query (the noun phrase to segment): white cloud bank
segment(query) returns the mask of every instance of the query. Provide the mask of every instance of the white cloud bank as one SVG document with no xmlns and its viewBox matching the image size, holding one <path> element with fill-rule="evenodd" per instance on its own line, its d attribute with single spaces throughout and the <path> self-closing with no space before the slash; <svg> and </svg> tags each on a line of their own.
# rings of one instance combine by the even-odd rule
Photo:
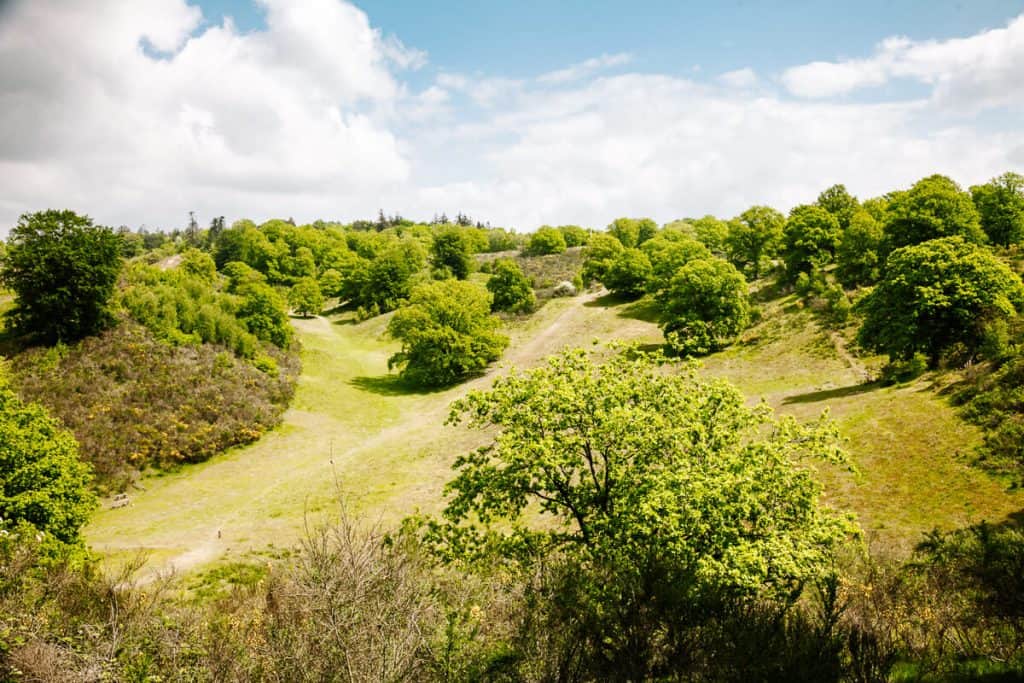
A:
<svg viewBox="0 0 1024 683">
<path fill-rule="evenodd" d="M 708 212 L 729 216 L 756 202 L 786 208 L 839 181 L 864 197 L 902 186 L 930 172 L 946 172 L 962 182 L 976 182 L 1024 164 L 1023 130 L 985 129 L 970 112 L 989 106 L 1024 112 L 1021 42 L 1024 17 L 1004 28 L 953 41 L 918 43 L 891 38 L 868 60 L 803 65 L 783 72 L 780 83 L 798 99 L 774 91 L 749 68 L 728 72 L 709 84 L 674 76 L 633 73 L 601 77 L 606 69 L 629 64 L 630 55 L 604 55 L 523 81 L 492 75 L 443 73 L 423 92 L 409 92 L 401 71 L 425 67 L 428 56 L 373 28 L 363 12 L 339 0 L 265 0 L 267 29 L 243 34 L 230 24 L 201 28 L 201 13 L 181 0 L 116 1 L 22 0 L 0 13 L 0 235 L 21 212 L 53 207 L 79 209 L 102 223 L 175 227 L 193 210 L 206 220 L 212 215 L 348 219 L 373 215 L 379 206 L 415 218 L 456 211 L 527 230 L 547 221 L 603 225 L 617 215 L 650 215 L 661 221 Z M 930 97 L 872 105 L 822 99 L 908 75 L 932 87 Z M 949 107 L 951 98 L 975 108 Z"/>
</svg>

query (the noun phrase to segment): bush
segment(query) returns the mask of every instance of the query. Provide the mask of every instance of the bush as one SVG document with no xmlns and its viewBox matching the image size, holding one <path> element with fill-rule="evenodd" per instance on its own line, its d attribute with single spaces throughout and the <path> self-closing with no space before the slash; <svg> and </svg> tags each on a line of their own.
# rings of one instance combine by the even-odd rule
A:
<svg viewBox="0 0 1024 683">
<path fill-rule="evenodd" d="M 490 316 L 491 296 L 487 290 L 473 283 L 455 280 L 446 280 L 418 286 L 413 292 L 408 305 L 397 312 L 388 325 L 388 333 L 402 342 L 402 350 L 389 359 L 389 367 L 399 367 L 401 377 L 413 384 L 424 386 L 446 386 L 481 371 L 490 363 L 498 359 L 509 340 L 496 332 L 496 320 Z"/>
<path fill-rule="evenodd" d="M 667 288 L 657 299 L 661 312 L 661 324 L 668 344 L 676 352 L 685 355 L 701 355 L 716 351 L 727 345 L 746 327 L 749 317 L 749 305 L 746 281 L 737 269 L 722 259 L 713 258 L 692 261 L 680 269 Z"/>
<path fill-rule="evenodd" d="M 537 256 L 563 253 L 567 249 L 566 241 L 562 233 L 556 228 L 548 226 L 542 226 L 529 237 L 526 248 L 524 250 L 524 254 L 530 256 Z"/>
<path fill-rule="evenodd" d="M 47 343 L 61 341 L 70 342 L 101 331 L 113 321 L 108 307 L 121 266 L 121 240 L 110 229 L 94 226 L 90 218 L 67 211 L 50 210 L 22 215 L 10 234 L 0 276 L 0 282 L 15 293 L 15 307 L 6 314 L 9 322 L 16 333 Z"/>
<path fill-rule="evenodd" d="M 487 289 L 491 292 L 493 299 L 491 306 L 492 310 L 519 313 L 529 312 L 536 307 L 536 298 L 529 281 L 514 260 L 508 259 L 498 259 L 490 264 L 491 277 L 486 284 Z"/>
</svg>

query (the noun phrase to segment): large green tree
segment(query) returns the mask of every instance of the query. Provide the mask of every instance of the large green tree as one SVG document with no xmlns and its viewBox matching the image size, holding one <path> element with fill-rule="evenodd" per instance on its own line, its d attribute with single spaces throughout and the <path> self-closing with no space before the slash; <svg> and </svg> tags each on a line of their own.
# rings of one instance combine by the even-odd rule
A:
<svg viewBox="0 0 1024 683">
<path fill-rule="evenodd" d="M 516 262 L 511 259 L 497 259 L 492 263 L 491 276 L 485 285 L 493 297 L 492 310 L 516 313 L 523 313 L 531 311 L 536 305 L 536 297 L 530 282 Z"/>
<path fill-rule="evenodd" d="M 318 315 L 323 306 L 324 299 L 319 282 L 315 278 L 307 277 L 300 280 L 288 291 L 288 303 L 295 312 L 304 317 L 312 315 Z"/>
<path fill-rule="evenodd" d="M 644 244 L 641 249 L 647 256 L 651 265 L 651 271 L 646 290 L 656 295 L 666 289 L 677 271 L 692 260 L 711 258 L 712 254 L 703 243 L 689 236 L 687 232 L 671 228 L 666 228 Z"/>
<path fill-rule="evenodd" d="M 456 460 L 443 522 L 435 523 L 433 536 L 447 556 L 471 563 L 495 550 L 504 562 L 531 567 L 562 566 L 565 579 L 555 594 L 562 608 L 572 612 L 567 639 L 587 651 L 587 666 L 604 666 L 604 677 L 626 680 L 661 679 L 693 642 L 683 635 L 713 620 L 724 600 L 793 605 L 805 587 L 830 574 L 832 552 L 852 530 L 846 518 L 823 506 L 813 472 L 815 461 L 842 461 L 833 425 L 800 426 L 790 419 L 776 422 L 765 407 L 749 408 L 739 390 L 721 380 L 705 380 L 691 367 L 663 368 L 660 358 L 619 353 L 602 365 L 582 350 L 567 350 L 539 368 L 497 379 L 490 391 L 472 392 L 453 405 L 451 422 L 465 421 L 495 436 L 489 444 Z"/>
<path fill-rule="evenodd" d="M 785 264 L 785 281 L 794 282 L 798 275 L 824 266 L 832 260 L 840 235 L 840 223 L 833 214 L 821 207 L 812 205 L 803 205 L 793 208 L 783 230 L 783 257 Z"/>
<path fill-rule="evenodd" d="M 657 233 L 658 225 L 650 218 L 624 218 L 615 219 L 607 228 L 608 233 L 618 239 L 624 247 L 629 248 L 638 247 L 651 238 Z"/>
<path fill-rule="evenodd" d="M 537 256 L 564 253 L 567 247 L 565 237 L 559 229 L 549 226 L 540 226 L 529 238 L 524 253 L 530 256 Z"/>
<path fill-rule="evenodd" d="M 642 296 L 646 291 L 648 279 L 651 274 L 651 263 L 646 254 L 638 248 L 626 248 L 615 259 L 607 270 L 602 281 L 609 291 L 621 296 L 632 298 Z"/>
<path fill-rule="evenodd" d="M 724 348 L 745 328 L 749 320 L 749 306 L 746 280 L 736 268 L 722 259 L 714 257 L 691 261 L 678 270 L 666 288 L 657 295 L 656 299 L 661 309 L 661 323 L 668 345 L 678 353 L 686 355 L 702 355 Z"/>
<path fill-rule="evenodd" d="M 881 272 L 880 250 L 884 236 L 882 225 L 867 210 L 861 209 L 854 213 L 847 228 L 843 231 L 836 249 L 837 270 L 836 275 L 840 282 L 847 287 L 872 284 L 879 279 Z"/>
<path fill-rule="evenodd" d="M 783 227 L 786 221 L 785 217 L 775 209 L 765 206 L 753 206 L 729 222 L 729 232 L 725 242 L 729 258 L 737 267 L 748 270 L 753 278 L 759 277 L 766 260 L 775 256 L 781 243 Z"/>
<path fill-rule="evenodd" d="M 431 265 L 436 269 L 445 270 L 458 279 L 463 280 L 468 277 L 472 269 L 472 248 L 465 229 L 460 227 L 448 227 L 437 231 L 433 237 L 431 248 Z"/>
<path fill-rule="evenodd" d="M 597 233 L 592 235 L 584 252 L 584 260 L 582 274 L 583 282 L 603 281 L 608 270 L 624 249 L 620 241 L 607 233 Z"/>
<path fill-rule="evenodd" d="M 389 359 L 389 367 L 398 367 L 403 379 L 420 386 L 446 386 L 485 369 L 488 364 L 498 359 L 508 343 L 508 338 L 496 332 L 497 322 L 490 314 L 492 298 L 487 290 L 476 283 L 454 280 L 446 280 L 420 285 L 413 290 L 408 305 L 397 311 L 388 326 L 388 333 L 403 344 L 401 350 Z"/>
<path fill-rule="evenodd" d="M 0 531 L 14 531 L 22 524 L 28 524 L 45 537 L 44 548 L 81 550 L 82 546 L 80 531 L 96 504 L 96 498 L 89 486 L 92 474 L 88 465 L 79 460 L 77 443 L 71 433 L 63 428 L 38 405 L 22 403 L 7 385 L 0 366 Z"/>
<path fill-rule="evenodd" d="M 15 307 L 7 314 L 15 331 L 43 342 L 73 341 L 100 331 L 113 321 L 108 307 L 122 263 L 120 238 L 109 229 L 93 225 L 90 218 L 68 211 L 47 210 L 23 215 L 11 232 L 0 281 L 15 293 Z"/>
<path fill-rule="evenodd" d="M 836 184 L 821 192 L 816 200 L 815 204 L 830 213 L 837 221 L 841 230 L 846 230 L 854 214 L 860 207 L 858 200 L 849 193 L 844 185 Z"/>
<path fill-rule="evenodd" d="M 988 326 L 1014 316 L 1024 303 L 1024 288 L 1019 277 L 987 249 L 956 236 L 938 239 L 896 250 L 888 258 L 883 279 L 862 302 L 865 319 L 858 333 L 859 343 L 866 348 L 888 354 L 892 360 L 909 360 L 917 351 L 926 354 L 933 365 L 938 361 L 943 351 L 955 344 L 962 344 L 970 353 L 979 349 Z"/>
<path fill-rule="evenodd" d="M 977 185 L 970 188 L 974 203 L 980 215 L 981 226 L 992 243 L 1003 246 L 1024 242 L 1024 177 L 1016 173 L 1008 172 L 982 185 Z"/>
<path fill-rule="evenodd" d="M 884 246 L 886 253 L 897 248 L 917 244 L 938 238 L 958 235 L 968 242 L 981 243 L 986 241 L 985 233 L 981 229 L 979 216 L 970 194 L 964 191 L 950 178 L 940 175 L 933 175 L 918 181 L 909 191 L 894 193 L 886 210 L 885 239 Z"/>
</svg>

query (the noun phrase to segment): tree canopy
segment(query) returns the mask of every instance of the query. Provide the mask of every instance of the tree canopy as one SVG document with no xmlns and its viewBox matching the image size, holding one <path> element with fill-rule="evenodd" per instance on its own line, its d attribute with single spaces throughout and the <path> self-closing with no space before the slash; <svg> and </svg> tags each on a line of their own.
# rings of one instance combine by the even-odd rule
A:
<svg viewBox="0 0 1024 683">
<path fill-rule="evenodd" d="M 925 353 L 932 364 L 937 363 L 943 351 L 956 344 L 962 344 L 971 354 L 978 349 L 989 325 L 1014 316 L 1024 303 L 1024 288 L 1019 277 L 987 249 L 954 236 L 934 240 L 896 250 L 888 258 L 883 279 L 862 302 L 865 318 L 858 334 L 859 343 L 866 348 L 887 354 L 894 360 L 909 360 L 917 352 Z"/>
<path fill-rule="evenodd" d="M 974 203 L 980 216 L 981 226 L 991 242 L 1001 246 L 1007 246 L 1024 241 L 1024 177 L 1016 173 L 1008 172 L 982 185 L 977 185 L 970 188 Z"/>
<path fill-rule="evenodd" d="M 462 227 L 449 227 L 435 233 L 431 247 L 431 265 L 436 269 L 445 270 L 458 279 L 462 280 L 468 277 L 472 269 L 472 246 Z"/>
<path fill-rule="evenodd" d="M 300 280 L 289 290 L 288 299 L 289 304 L 294 311 L 305 318 L 311 315 L 318 315 L 323 307 L 324 299 L 319 282 L 314 278 L 308 277 Z"/>
<path fill-rule="evenodd" d="M 567 247 L 566 240 L 563 234 L 559 229 L 549 226 L 542 226 L 529 237 L 524 253 L 527 255 L 534 256 L 556 254 L 565 252 Z"/>
<path fill-rule="evenodd" d="M 110 229 L 93 225 L 92 220 L 69 211 L 47 210 L 22 216 L 11 232 L 0 281 L 15 293 L 15 306 L 7 315 L 16 332 L 44 342 L 73 341 L 100 331 L 113 321 L 108 307 L 121 267 L 121 241 Z"/>
<path fill-rule="evenodd" d="M 737 267 L 749 270 L 753 279 L 759 277 L 765 260 L 776 255 L 782 238 L 782 231 L 786 220 L 784 216 L 776 210 L 766 206 L 753 206 L 729 222 L 729 231 L 726 241 L 726 246 L 730 259 Z"/>
<path fill-rule="evenodd" d="M 716 257 L 691 261 L 679 269 L 666 288 L 657 295 L 656 299 L 661 309 L 661 323 L 669 346 L 676 352 L 686 355 L 702 355 L 724 348 L 745 328 L 749 320 L 749 307 L 746 281 L 741 273 L 729 263 Z"/>
<path fill-rule="evenodd" d="M 511 259 L 496 259 L 491 266 L 491 276 L 485 285 L 493 297 L 492 310 L 516 313 L 530 312 L 536 305 L 536 297 L 530 282 L 516 262 Z"/>
<path fill-rule="evenodd" d="M 981 228 L 979 216 L 970 194 L 961 190 L 958 184 L 946 176 L 932 175 L 918 181 L 909 191 L 895 193 L 886 210 L 885 247 L 887 251 L 943 237 L 958 235 L 968 242 L 983 243 L 987 240 Z"/>
<path fill-rule="evenodd" d="M 647 256 L 642 250 L 635 248 L 626 248 L 612 261 L 604 276 L 602 283 L 612 292 L 619 295 L 632 298 L 641 296 L 645 293 L 648 279 L 651 274 L 651 263 Z"/>
<path fill-rule="evenodd" d="M 584 250 L 584 259 L 582 277 L 585 282 L 597 281 L 602 283 L 607 272 L 618 256 L 623 252 L 624 248 L 619 240 L 605 232 L 593 234 Z"/>
<path fill-rule="evenodd" d="M 619 218 L 610 223 L 607 229 L 608 233 L 617 239 L 626 248 L 638 247 L 651 238 L 657 233 L 658 225 L 650 218 Z"/>
<path fill-rule="evenodd" d="M 802 205 L 793 208 L 783 230 L 783 250 L 785 265 L 785 279 L 792 283 L 801 272 L 809 272 L 826 264 L 832 260 L 840 235 L 840 224 L 836 217 L 830 212 L 818 206 Z"/>
<path fill-rule="evenodd" d="M 485 369 L 488 364 L 498 359 L 509 340 L 496 331 L 497 321 L 490 314 L 492 298 L 489 292 L 478 284 L 456 280 L 445 280 L 419 285 L 413 290 L 408 305 L 397 311 L 388 326 L 388 333 L 402 343 L 402 349 L 388 360 L 389 367 L 398 367 L 402 378 L 414 384 L 424 386 L 446 386 Z"/>
</svg>

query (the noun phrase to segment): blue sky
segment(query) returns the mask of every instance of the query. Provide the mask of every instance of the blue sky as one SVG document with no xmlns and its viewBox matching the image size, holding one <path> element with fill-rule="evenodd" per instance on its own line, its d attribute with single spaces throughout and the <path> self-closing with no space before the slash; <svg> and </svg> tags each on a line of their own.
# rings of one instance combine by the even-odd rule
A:
<svg viewBox="0 0 1024 683">
<path fill-rule="evenodd" d="M 787 210 L 836 181 L 865 197 L 908 185 L 925 174 L 944 172 L 965 186 L 1024 165 L 1024 2 L 717 2 L 450 2 L 235 0 L 12 0 L 0 12 L 0 232 L 25 211 L 57 206 L 81 210 L 108 224 L 176 226 L 193 210 L 200 216 L 350 220 L 384 210 L 414 217 L 460 212 L 527 231 L 542 223 L 606 224 L 618 215 L 649 215 L 660 221 L 707 213 L 728 217 L 757 202 Z"/>
</svg>

